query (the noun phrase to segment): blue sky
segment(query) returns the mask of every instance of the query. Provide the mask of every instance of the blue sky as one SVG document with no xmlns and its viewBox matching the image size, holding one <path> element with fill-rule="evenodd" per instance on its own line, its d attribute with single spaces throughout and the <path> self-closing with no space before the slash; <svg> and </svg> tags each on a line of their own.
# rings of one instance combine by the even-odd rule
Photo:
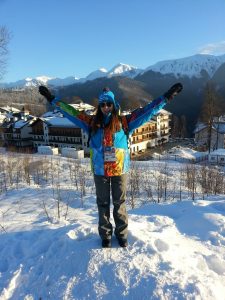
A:
<svg viewBox="0 0 225 300">
<path fill-rule="evenodd" d="M 68 76 L 85 77 L 91 72 L 103 67 L 108 70 L 120 62 L 141 68 L 145 68 L 159 61 L 190 56 L 199 53 L 218 55 L 225 53 L 225 0 L 110 0 L 0 0 L 0 26 L 6 26 L 12 35 L 9 47 L 10 52 L 8 60 L 8 67 L 3 82 L 14 81 L 28 77 L 45 76 L 64 78 Z"/>
</svg>

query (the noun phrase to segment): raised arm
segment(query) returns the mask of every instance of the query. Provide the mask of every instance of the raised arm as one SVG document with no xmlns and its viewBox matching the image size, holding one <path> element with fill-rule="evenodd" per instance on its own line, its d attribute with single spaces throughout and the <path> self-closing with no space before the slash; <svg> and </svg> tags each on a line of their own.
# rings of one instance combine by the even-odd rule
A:
<svg viewBox="0 0 225 300">
<path fill-rule="evenodd" d="M 132 134 L 135 129 L 141 126 L 147 122 L 150 121 L 153 116 L 157 114 L 160 109 L 161 109 L 177 95 L 183 88 L 182 84 L 180 83 L 176 83 L 178 84 L 173 85 L 168 91 L 158 98 L 155 99 L 151 102 L 145 106 L 141 108 L 139 108 L 133 111 L 127 118 L 129 133 L 130 134 Z"/>
<path fill-rule="evenodd" d="M 85 112 L 77 110 L 72 106 L 62 101 L 58 98 L 53 95 L 49 90 L 49 89 L 44 86 L 39 86 L 39 90 L 40 94 L 44 96 L 49 103 L 53 106 L 59 109 L 62 114 L 72 122 L 84 130 L 88 133 L 89 131 L 89 125 L 91 120 L 91 116 L 87 115 Z"/>
</svg>

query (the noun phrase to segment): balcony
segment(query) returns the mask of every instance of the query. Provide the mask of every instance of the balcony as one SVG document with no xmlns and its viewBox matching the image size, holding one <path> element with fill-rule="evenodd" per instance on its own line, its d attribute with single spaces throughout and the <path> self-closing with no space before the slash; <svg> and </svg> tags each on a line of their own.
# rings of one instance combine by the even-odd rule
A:
<svg viewBox="0 0 225 300">
<path fill-rule="evenodd" d="M 34 131 L 31 133 L 28 134 L 35 135 L 44 135 L 44 132 L 42 131 Z"/>
<path fill-rule="evenodd" d="M 55 132 L 49 132 L 48 134 L 49 136 L 58 137 L 70 137 L 77 138 L 75 137 L 79 138 L 83 137 L 82 136 L 81 132 L 79 133 L 75 132 L 77 133 L 71 132 L 72 133 L 67 132 L 69 133 L 65 133 L 63 134 L 62 132 L 58 133 L 60 132 L 53 133 Z"/>
<path fill-rule="evenodd" d="M 170 132 L 166 132 L 168 133 L 160 133 L 160 136 L 169 136 L 170 134 Z"/>
<path fill-rule="evenodd" d="M 28 137 L 24 138 L 18 137 L 13 137 L 12 140 L 16 141 L 14 142 L 21 141 L 32 141 L 32 138 Z"/>
<path fill-rule="evenodd" d="M 156 139 L 157 137 L 156 136 L 153 138 L 145 138 L 139 139 L 135 141 L 130 142 L 131 145 L 137 144 L 143 142 L 148 141 L 149 142 Z"/>
<path fill-rule="evenodd" d="M 132 135 L 133 136 L 139 136 L 145 134 L 150 134 L 158 132 L 157 131 L 157 129 L 153 129 L 155 130 L 148 130 L 140 131 L 136 133 L 135 131 Z"/>
<path fill-rule="evenodd" d="M 43 136 L 42 138 L 38 138 L 37 137 L 33 138 L 30 138 L 34 141 L 44 141 L 44 140 Z"/>
<path fill-rule="evenodd" d="M 171 129 L 167 126 L 164 126 L 160 127 L 160 130 L 167 130 Z"/>
</svg>

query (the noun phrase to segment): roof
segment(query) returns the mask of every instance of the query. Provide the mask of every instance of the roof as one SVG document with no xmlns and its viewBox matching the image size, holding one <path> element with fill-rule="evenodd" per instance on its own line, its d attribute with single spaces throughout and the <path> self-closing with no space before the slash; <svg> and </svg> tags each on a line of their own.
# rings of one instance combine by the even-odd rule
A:
<svg viewBox="0 0 225 300">
<path fill-rule="evenodd" d="M 61 127 L 65 127 L 65 128 L 69 127 L 78 128 L 78 126 L 71 122 L 71 121 L 64 117 L 58 117 L 54 116 L 52 117 L 40 118 L 45 122 L 47 122 L 50 126 Z"/>
<path fill-rule="evenodd" d="M 6 118 L 6 116 L 5 115 L 1 115 L 0 113 L 0 123 L 3 123 Z"/>
<path fill-rule="evenodd" d="M 76 104 L 69 104 L 72 106 L 76 109 L 79 110 L 95 110 L 95 107 L 89 104 L 81 102 L 82 103 Z"/>
<path fill-rule="evenodd" d="M 20 110 L 16 108 L 12 107 L 11 107 L 7 105 L 8 106 L 2 107 L 0 107 L 0 110 L 3 110 L 5 112 L 20 112 Z"/>
<path fill-rule="evenodd" d="M 207 127 L 206 124 L 202 123 L 198 123 L 195 128 L 194 133 L 196 133 L 206 128 Z"/>
<path fill-rule="evenodd" d="M 212 155 L 224 155 L 225 157 L 225 149 L 218 149 L 213 151 L 209 154 Z"/>
<path fill-rule="evenodd" d="M 172 115 L 172 113 L 164 109 L 162 109 L 157 113 L 159 114 L 163 114 Z"/>
<path fill-rule="evenodd" d="M 14 123 L 14 128 L 18 129 L 23 127 L 30 121 L 20 120 Z"/>
<path fill-rule="evenodd" d="M 217 125 L 215 126 L 219 129 L 217 129 L 219 133 L 221 133 L 225 134 L 225 123 L 219 123 L 217 127 Z"/>
<path fill-rule="evenodd" d="M 222 134 L 225 134 L 225 122 L 221 123 L 214 123 L 212 129 L 215 129 L 213 130 L 217 131 Z M 194 129 L 194 133 L 196 133 L 208 127 L 207 126 L 207 125 L 203 123 L 198 123 L 196 126 L 195 131 Z"/>
<path fill-rule="evenodd" d="M 22 119 L 16 122 L 15 122 L 13 127 L 16 129 L 18 129 L 24 127 L 26 125 L 30 125 L 37 119 L 33 117 L 32 119 L 26 120 Z"/>
</svg>

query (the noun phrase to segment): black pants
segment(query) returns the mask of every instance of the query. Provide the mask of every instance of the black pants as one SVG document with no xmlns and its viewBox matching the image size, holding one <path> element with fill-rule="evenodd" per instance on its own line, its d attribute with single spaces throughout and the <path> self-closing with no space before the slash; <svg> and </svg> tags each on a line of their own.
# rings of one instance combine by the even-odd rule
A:
<svg viewBox="0 0 225 300">
<path fill-rule="evenodd" d="M 116 176 L 108 177 L 98 175 L 94 175 L 94 178 L 96 190 L 97 202 L 99 217 L 99 222 L 98 226 L 99 234 L 102 239 L 110 239 L 112 235 L 113 231 L 112 225 L 110 222 L 110 189 L 112 194 L 113 210 L 113 215 L 115 223 L 115 236 L 123 238 L 127 238 L 128 228 L 128 218 L 127 214 L 125 201 L 127 181 L 127 173 L 120 176 Z"/>
</svg>

